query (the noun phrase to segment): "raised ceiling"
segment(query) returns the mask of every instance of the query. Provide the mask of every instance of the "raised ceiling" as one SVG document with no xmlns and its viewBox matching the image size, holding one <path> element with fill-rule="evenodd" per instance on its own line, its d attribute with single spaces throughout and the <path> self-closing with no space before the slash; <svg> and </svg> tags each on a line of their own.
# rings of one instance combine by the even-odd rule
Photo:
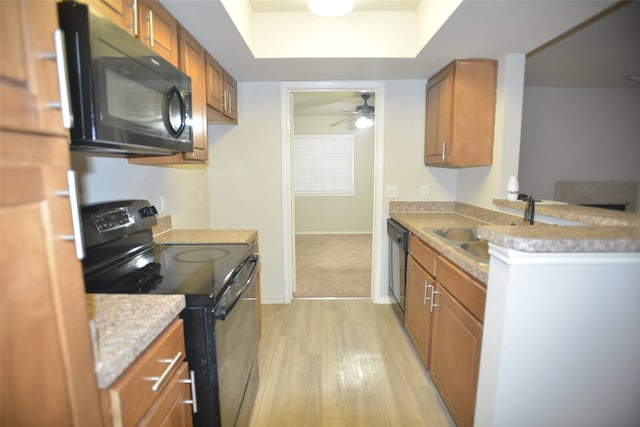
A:
<svg viewBox="0 0 640 427">
<path fill-rule="evenodd" d="M 258 33 L 253 21 L 256 16 L 275 15 L 290 38 L 300 38 L 305 33 L 313 33 L 312 27 L 294 31 L 288 29 L 299 28 L 299 18 L 306 13 L 306 0 L 160 0 L 164 5 L 188 28 L 238 81 L 291 81 L 425 79 L 455 57 L 484 57 L 497 58 L 507 53 L 527 53 L 550 41 L 616 3 L 612 1 L 573 0 L 569 1 L 508 0 L 499 1 L 463 0 L 426 40 L 421 48 L 418 42 L 414 56 L 406 56 L 407 47 L 395 42 L 395 48 L 404 53 L 395 57 L 370 56 L 352 57 L 337 53 L 338 49 L 330 49 L 324 55 L 255 57 L 251 44 L 257 41 L 243 38 L 242 32 L 256 37 L 253 32 L 260 34 L 258 42 L 275 51 L 282 43 L 269 43 L 264 27 Z M 549 67 L 559 63 L 559 56 L 568 64 L 579 64 L 582 74 L 596 67 L 575 55 L 594 55 L 601 44 L 604 51 L 616 52 L 616 56 L 638 58 L 637 53 L 625 54 L 621 46 L 627 46 L 638 40 L 637 33 L 626 33 L 620 24 L 613 23 L 601 29 L 595 25 L 594 30 L 608 32 L 606 37 L 596 34 L 586 37 L 588 47 L 564 49 L 564 40 L 530 58 L 536 65 L 527 69 L 527 81 L 542 84 L 558 79 L 558 73 L 549 72 Z M 420 11 L 441 1 L 401 1 L 357 0 L 354 18 L 365 16 L 373 24 L 367 30 L 344 36 L 336 30 L 334 35 L 347 43 L 356 40 L 365 45 L 375 39 L 371 34 L 381 33 L 386 27 L 379 21 L 397 14 L 413 13 L 426 19 L 431 15 L 418 15 Z M 628 21 L 639 22 L 637 2 L 633 2 L 632 6 L 625 6 Z M 241 8 L 245 23 L 238 23 L 232 19 L 232 8 Z M 328 20 L 328 25 L 336 25 L 342 18 Z M 630 43 L 611 38 L 618 35 Z M 321 36 L 316 43 L 321 46 L 324 42 Z"/>
<path fill-rule="evenodd" d="M 357 0 L 354 7 L 354 11 L 415 11 L 422 1 L 418 0 Z M 248 0 L 254 12 L 259 13 L 301 12 L 305 12 L 308 10 L 307 5 L 307 0 Z"/>
</svg>

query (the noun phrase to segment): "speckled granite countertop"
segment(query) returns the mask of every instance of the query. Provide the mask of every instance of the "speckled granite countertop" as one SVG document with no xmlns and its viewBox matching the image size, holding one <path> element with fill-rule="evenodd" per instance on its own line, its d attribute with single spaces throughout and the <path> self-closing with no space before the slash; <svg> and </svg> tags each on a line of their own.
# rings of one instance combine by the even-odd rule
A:
<svg viewBox="0 0 640 427">
<path fill-rule="evenodd" d="M 172 229 L 170 216 L 166 215 L 158 218 L 158 225 L 153 228 L 154 241 L 157 243 L 181 243 L 185 244 L 196 243 L 249 243 L 255 241 L 257 237 L 257 230 L 246 230 L 204 229 Z"/>
<path fill-rule="evenodd" d="M 488 270 L 488 265 L 477 261 L 473 258 L 465 251 L 455 246 L 427 231 L 427 229 L 449 227 L 476 227 L 484 222 L 461 215 L 454 212 L 446 213 L 404 213 L 396 212 L 391 214 L 391 217 L 403 225 L 419 238 L 425 242 L 473 276 L 482 282 L 487 284 Z"/>
<path fill-rule="evenodd" d="M 249 243 L 255 240 L 257 234 L 256 230 L 181 230 L 178 229 L 174 230 L 170 230 L 154 236 L 155 243 L 181 243 L 185 244 L 192 243 Z"/>
<path fill-rule="evenodd" d="M 457 247 L 452 245 L 423 229 L 428 228 L 457 227 L 477 227 L 478 237 L 500 246 L 526 252 L 640 252 L 640 215 L 572 205 L 536 205 L 536 213 L 562 219 L 583 222 L 585 226 L 566 226 L 538 223 L 534 226 L 522 225 L 522 216 L 514 215 L 455 202 L 391 202 L 390 207 L 390 216 L 397 220 L 419 237 L 449 258 L 476 278 L 486 283 L 488 270 L 486 264 L 481 264 Z M 511 202 L 495 200 L 494 204 L 524 211 L 525 204 L 521 202 Z"/>
<path fill-rule="evenodd" d="M 86 294 L 89 318 L 93 328 L 94 357 L 98 386 L 103 389 L 109 387 L 113 382 L 151 343 L 182 310 L 185 306 L 184 295 L 152 295 Z"/>
</svg>

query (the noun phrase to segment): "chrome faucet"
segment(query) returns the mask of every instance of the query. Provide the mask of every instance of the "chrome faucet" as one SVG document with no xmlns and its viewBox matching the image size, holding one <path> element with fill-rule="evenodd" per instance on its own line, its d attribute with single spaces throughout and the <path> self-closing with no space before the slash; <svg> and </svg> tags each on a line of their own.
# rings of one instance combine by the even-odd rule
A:
<svg viewBox="0 0 640 427">
<path fill-rule="evenodd" d="M 528 223 L 529 225 L 533 225 L 534 223 L 535 209 L 535 199 L 533 195 L 530 195 L 527 199 L 526 206 L 524 212 L 524 224 Z"/>
</svg>

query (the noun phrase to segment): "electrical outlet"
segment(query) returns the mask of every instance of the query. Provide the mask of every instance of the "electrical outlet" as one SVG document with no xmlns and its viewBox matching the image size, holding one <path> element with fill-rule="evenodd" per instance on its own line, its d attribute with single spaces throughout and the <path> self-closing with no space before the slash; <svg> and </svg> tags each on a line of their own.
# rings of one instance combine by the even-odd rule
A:
<svg viewBox="0 0 640 427">
<path fill-rule="evenodd" d="M 388 185 L 385 187 L 386 197 L 389 198 L 398 198 L 399 196 L 399 186 L 397 185 Z"/>
<path fill-rule="evenodd" d="M 427 200 L 429 197 L 429 189 L 428 185 L 422 185 L 420 188 L 420 198 L 424 200 Z"/>
</svg>

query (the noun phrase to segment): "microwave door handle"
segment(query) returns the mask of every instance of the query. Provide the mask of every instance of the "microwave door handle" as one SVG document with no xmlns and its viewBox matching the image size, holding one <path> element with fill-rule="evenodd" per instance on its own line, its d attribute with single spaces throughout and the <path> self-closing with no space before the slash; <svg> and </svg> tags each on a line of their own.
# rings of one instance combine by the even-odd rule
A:
<svg viewBox="0 0 640 427">
<path fill-rule="evenodd" d="M 186 108 L 186 102 L 182 94 L 175 85 L 168 90 L 166 97 L 165 120 L 165 126 L 170 135 L 177 139 L 182 133 L 186 126 L 186 117 L 187 113 Z M 177 127 L 172 123 L 172 107 L 174 98 L 178 100 L 180 112 L 180 121 Z"/>
</svg>

